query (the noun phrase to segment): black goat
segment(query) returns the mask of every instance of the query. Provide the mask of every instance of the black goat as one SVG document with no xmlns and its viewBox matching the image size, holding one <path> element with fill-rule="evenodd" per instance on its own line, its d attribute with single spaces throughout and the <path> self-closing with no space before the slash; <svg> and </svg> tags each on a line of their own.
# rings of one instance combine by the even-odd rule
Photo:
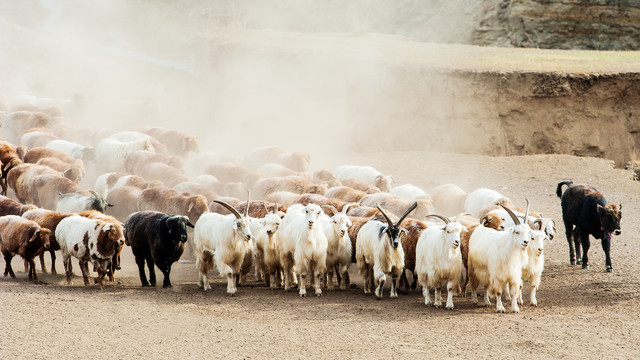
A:
<svg viewBox="0 0 640 360">
<path fill-rule="evenodd" d="M 621 232 L 620 222 L 622 217 L 622 205 L 608 204 L 603 195 L 593 187 L 581 185 L 573 185 L 573 181 L 563 181 L 557 184 L 556 194 L 561 200 L 562 211 L 566 234 L 570 250 L 570 261 L 573 266 L 576 262 L 576 256 L 584 269 L 588 268 L 588 252 L 590 245 L 589 235 L 601 240 L 606 259 L 606 271 L 610 272 L 613 270 L 610 257 L 611 232 L 618 236 Z M 563 184 L 570 186 L 562 193 Z M 580 261 L 580 247 L 582 247 L 582 261 Z M 575 245 L 575 256 L 574 253 L 574 243 Z"/>
<path fill-rule="evenodd" d="M 130 215 L 125 224 L 125 241 L 131 248 L 138 266 L 140 279 L 143 287 L 150 286 L 155 286 L 156 282 L 154 263 L 164 273 L 163 287 L 171 287 L 170 278 L 171 265 L 180 258 L 184 251 L 185 244 L 187 240 L 187 226 L 194 228 L 186 216 L 172 215 L 154 211 L 140 211 Z M 149 270 L 149 281 L 147 281 L 144 269 L 145 260 Z"/>
</svg>

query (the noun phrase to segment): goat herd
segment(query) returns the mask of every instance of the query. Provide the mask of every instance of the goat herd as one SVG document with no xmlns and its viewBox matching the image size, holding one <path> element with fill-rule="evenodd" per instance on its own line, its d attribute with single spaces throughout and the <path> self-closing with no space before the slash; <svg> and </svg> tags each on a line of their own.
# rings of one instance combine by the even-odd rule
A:
<svg viewBox="0 0 640 360">
<path fill-rule="evenodd" d="M 302 153 L 289 153 L 276 146 L 256 148 L 241 159 L 208 151 L 199 151 L 198 139 L 175 130 L 150 128 L 122 132 L 81 128 L 64 123 L 60 109 L 36 104 L 15 104 L 1 112 L 3 138 L 0 147 L 2 197 L 0 203 L 0 247 L 7 265 L 4 274 L 15 277 L 10 261 L 15 254 L 24 258 L 28 278 L 38 282 L 35 260 L 39 255 L 42 272 L 46 272 L 44 252 L 51 254 L 51 273 L 56 274 L 55 251 L 61 251 L 67 281 L 71 283 L 72 257 L 77 257 L 85 285 L 89 284 L 89 262 L 98 275 L 95 281 L 101 288 L 106 275 L 112 282 L 125 244 L 131 247 L 139 270 L 142 286 L 156 286 L 155 266 L 163 272 L 163 287 L 170 287 L 170 269 L 187 248 L 193 251 L 201 289 L 212 289 L 207 276 L 214 267 L 227 281 L 227 293 L 233 296 L 253 268 L 258 280 L 273 288 L 298 288 L 299 296 L 306 296 L 309 280 L 317 296 L 334 287 L 334 273 L 339 289 L 346 289 L 350 282 L 348 266 L 355 262 L 364 280 L 364 292 L 382 299 L 384 286 L 390 276 L 390 298 L 398 297 L 398 286 L 414 289 L 420 284 L 426 303 L 438 306 L 442 306 L 441 288 L 447 288 L 446 309 L 453 309 L 453 292 L 470 289 L 473 303 L 477 303 L 476 290 L 483 284 L 485 306 L 495 297 L 497 312 L 505 312 L 501 299 L 503 292 L 511 298 L 512 312 L 519 312 L 524 281 L 530 282 L 530 304 L 537 305 L 536 293 L 544 267 L 544 244 L 555 236 L 555 221 L 530 211 L 528 199 L 525 210 L 516 206 L 507 198 L 491 189 L 478 189 L 468 194 L 455 184 L 444 184 L 433 189 L 429 195 L 414 185 L 394 186 L 394 179 L 369 166 L 342 165 L 333 171 L 322 170 L 307 174 L 310 156 Z M 620 234 L 621 205 L 607 204 L 602 194 L 593 188 L 564 181 L 557 185 L 570 249 L 570 261 L 588 267 L 589 234 L 602 240 L 608 272 L 613 270 L 608 250 L 612 233 Z"/>
</svg>

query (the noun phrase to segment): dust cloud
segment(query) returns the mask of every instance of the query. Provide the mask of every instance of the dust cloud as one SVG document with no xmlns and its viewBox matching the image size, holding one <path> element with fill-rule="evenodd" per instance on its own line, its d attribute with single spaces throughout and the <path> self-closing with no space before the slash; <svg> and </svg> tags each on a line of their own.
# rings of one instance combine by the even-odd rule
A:
<svg viewBox="0 0 640 360">
<path fill-rule="evenodd" d="M 399 69 L 384 60 L 395 55 L 382 53 L 377 40 L 393 41 L 466 42 L 470 36 L 477 2 L 468 0 L 425 2 L 417 1 L 233 1 L 229 0 L 135 1 L 115 0 L 98 2 L 41 0 L 37 1 L 4 2 L 0 7 L 0 92 L 10 99 L 26 95 L 43 98 L 70 99 L 72 105 L 64 109 L 68 121 L 79 127 L 125 129 L 155 126 L 174 128 L 199 137 L 202 149 L 240 156 L 256 146 L 276 144 L 290 151 L 305 151 L 312 155 L 312 169 L 339 165 L 345 153 L 363 151 L 431 149 L 430 133 L 442 127 L 443 118 L 438 116 L 438 109 L 452 107 L 444 95 L 432 100 L 419 93 L 424 89 L 443 85 L 443 78 L 434 78 L 418 70 Z M 336 42 L 341 45 L 328 48 L 322 45 Z"/>
</svg>

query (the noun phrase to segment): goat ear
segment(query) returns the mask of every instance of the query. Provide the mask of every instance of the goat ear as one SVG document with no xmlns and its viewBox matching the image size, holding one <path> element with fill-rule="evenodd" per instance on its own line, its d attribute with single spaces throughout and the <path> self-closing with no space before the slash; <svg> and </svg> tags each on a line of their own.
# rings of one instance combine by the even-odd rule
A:
<svg viewBox="0 0 640 360">
<path fill-rule="evenodd" d="M 186 225 L 189 227 L 194 228 L 194 226 L 188 219 Z"/>
<path fill-rule="evenodd" d="M 604 210 L 603 206 L 602 206 L 599 204 L 597 204 L 597 211 L 598 213 L 602 212 L 603 208 Z"/>
<path fill-rule="evenodd" d="M 40 234 L 40 230 L 38 230 L 40 229 L 36 230 L 31 238 L 30 238 L 28 242 L 30 242 L 30 243 L 34 241 L 39 235 Z"/>
<path fill-rule="evenodd" d="M 232 229 L 236 230 L 238 227 L 237 223 L 235 220 L 232 225 Z"/>
</svg>

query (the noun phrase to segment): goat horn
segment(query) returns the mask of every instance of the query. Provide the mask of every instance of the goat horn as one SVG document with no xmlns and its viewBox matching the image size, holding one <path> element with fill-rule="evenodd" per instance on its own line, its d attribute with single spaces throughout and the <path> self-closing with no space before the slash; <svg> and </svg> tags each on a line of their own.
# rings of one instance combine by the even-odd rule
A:
<svg viewBox="0 0 640 360">
<path fill-rule="evenodd" d="M 488 218 L 488 213 L 484 215 L 479 219 L 479 223 L 482 224 L 484 223 L 482 222 Z"/>
<path fill-rule="evenodd" d="M 446 225 L 450 223 L 450 220 L 447 218 L 443 216 L 435 214 L 430 214 L 425 217 L 432 217 L 440 219 L 444 221 Z"/>
<path fill-rule="evenodd" d="M 359 204 L 355 202 L 351 203 L 349 203 L 344 205 L 342 211 L 343 214 L 346 215 L 350 207 L 355 206 L 359 206 Z"/>
<path fill-rule="evenodd" d="M 400 224 L 409 214 L 411 212 L 418 206 L 417 201 L 414 201 L 413 203 L 405 212 L 400 218 L 396 224 L 396 226 Z"/>
<path fill-rule="evenodd" d="M 524 223 L 527 224 L 528 224 L 528 220 L 527 222 L 528 216 L 530 205 L 530 203 L 528 199 L 525 199 L 525 200 L 527 204 L 524 217 Z"/>
<path fill-rule="evenodd" d="M 543 224 L 543 220 L 538 218 L 539 219 L 535 219 L 533 223 L 535 224 L 539 223 L 540 225 L 539 229 L 536 230 L 542 230 Z"/>
<path fill-rule="evenodd" d="M 321 206 L 324 207 L 331 209 L 334 213 L 334 215 L 339 214 L 337 213 L 341 213 L 335 208 L 336 207 L 330 204 L 326 204 Z"/>
<path fill-rule="evenodd" d="M 469 215 L 467 216 L 472 216 L 471 214 L 467 213 L 461 213 L 457 215 L 456 216 L 454 220 L 455 222 L 459 222 L 459 220 L 462 216 Z"/>
<path fill-rule="evenodd" d="M 221 205 L 226 208 L 231 212 L 239 219 L 241 219 L 241 215 L 239 213 L 234 207 L 223 201 L 217 200 L 215 200 L 213 201 Z"/>
<path fill-rule="evenodd" d="M 501 204 L 500 205 L 501 207 L 505 209 L 512 219 L 514 221 L 515 225 L 520 225 L 521 223 L 519 219 L 510 209 L 505 206 Z"/>
<path fill-rule="evenodd" d="M 277 214 L 278 212 L 279 206 L 277 202 L 276 201 L 274 206 L 273 213 L 273 214 Z"/>
<path fill-rule="evenodd" d="M 250 190 L 247 190 L 248 194 L 248 197 L 246 207 L 244 214 L 245 217 L 249 216 L 248 215 L 250 203 Z"/>
<path fill-rule="evenodd" d="M 376 204 L 376 208 L 380 211 L 385 218 L 389 226 L 393 226 L 393 222 L 391 221 L 389 217 L 386 213 L 379 205 L 380 204 Z"/>
<path fill-rule="evenodd" d="M 269 214 L 269 211 L 266 205 L 266 202 L 264 201 L 262 201 L 262 204 L 265 210 L 266 214 Z"/>
<path fill-rule="evenodd" d="M 93 190 L 90 190 L 89 188 L 88 192 L 93 195 L 96 199 L 100 198 L 98 194 Z"/>
</svg>

